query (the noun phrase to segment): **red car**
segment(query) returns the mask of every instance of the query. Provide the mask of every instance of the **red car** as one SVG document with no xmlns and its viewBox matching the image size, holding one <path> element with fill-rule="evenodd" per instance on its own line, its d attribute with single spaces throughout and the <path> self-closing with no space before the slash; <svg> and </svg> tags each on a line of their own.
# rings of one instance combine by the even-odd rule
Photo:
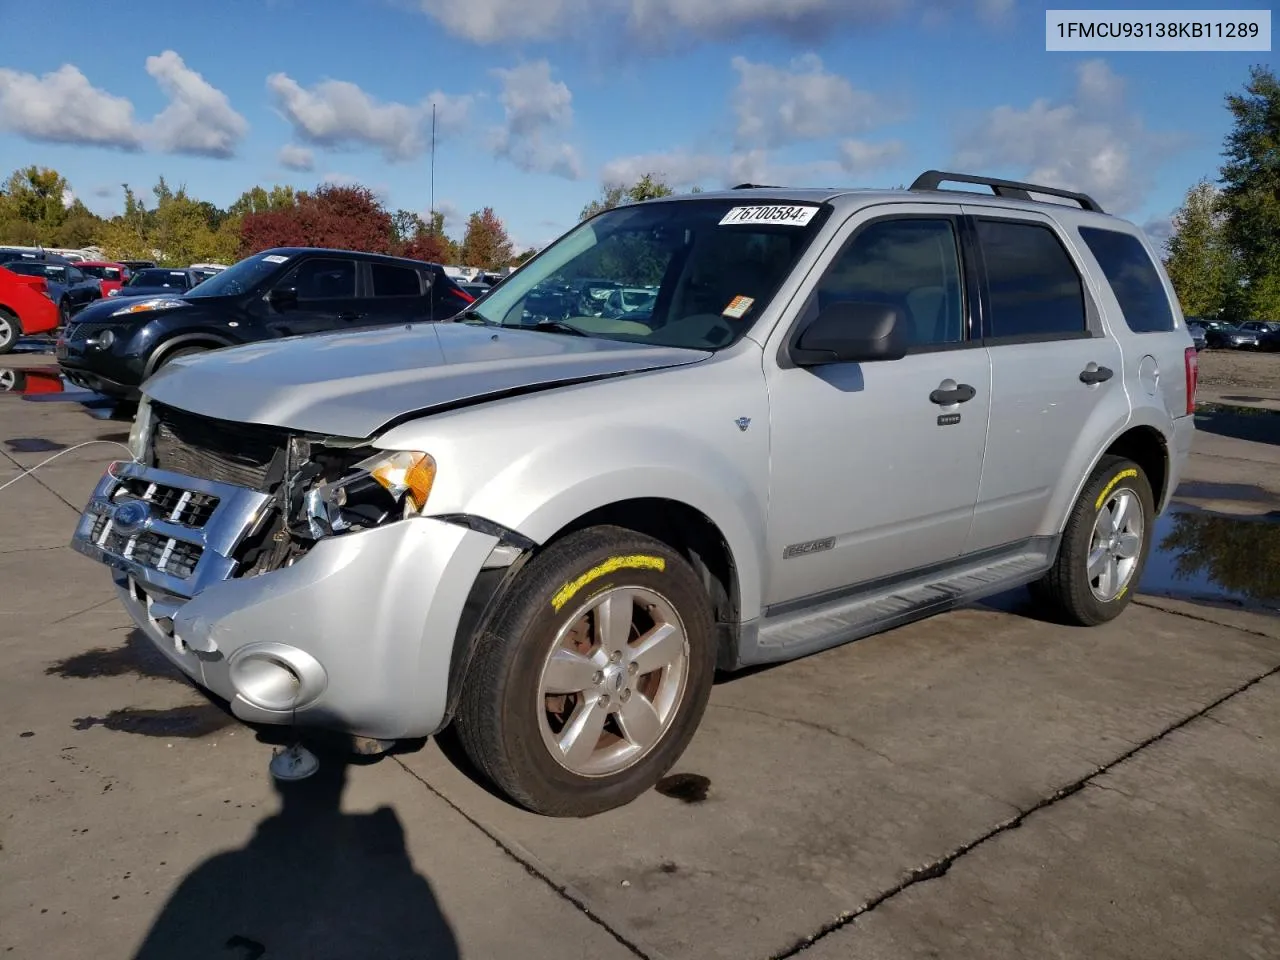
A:
<svg viewBox="0 0 1280 960">
<path fill-rule="evenodd" d="M 59 307 L 48 297 L 48 287 L 45 278 L 16 274 L 0 266 L 0 355 L 10 352 L 20 336 L 51 332 L 57 328 L 59 323 Z"/>
<path fill-rule="evenodd" d="M 83 261 L 75 264 L 86 274 L 100 280 L 102 298 L 110 296 L 112 290 L 119 290 L 130 277 L 128 268 L 124 265 L 116 262 L 102 261 Z"/>
</svg>

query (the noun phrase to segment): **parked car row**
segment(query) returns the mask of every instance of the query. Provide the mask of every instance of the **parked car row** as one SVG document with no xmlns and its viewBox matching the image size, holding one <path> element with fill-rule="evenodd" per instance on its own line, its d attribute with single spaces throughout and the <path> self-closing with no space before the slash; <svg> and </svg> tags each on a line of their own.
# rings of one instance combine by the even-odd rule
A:
<svg viewBox="0 0 1280 960">
<path fill-rule="evenodd" d="M 78 386 L 120 398 L 134 398 L 143 382 L 165 364 L 181 356 L 272 338 L 451 318 L 476 300 L 443 272 L 439 265 L 375 254 L 310 248 L 279 248 L 258 253 L 203 280 L 196 269 L 147 268 L 137 271 L 115 295 L 80 312 L 56 342 L 55 353 L 66 377 Z"/>
<path fill-rule="evenodd" d="M 1196 318 L 1189 318 L 1188 328 L 1198 349 L 1247 349 L 1274 352 L 1280 351 L 1280 321 L 1248 321 L 1234 325 L 1223 321 L 1206 321 Z"/>
</svg>

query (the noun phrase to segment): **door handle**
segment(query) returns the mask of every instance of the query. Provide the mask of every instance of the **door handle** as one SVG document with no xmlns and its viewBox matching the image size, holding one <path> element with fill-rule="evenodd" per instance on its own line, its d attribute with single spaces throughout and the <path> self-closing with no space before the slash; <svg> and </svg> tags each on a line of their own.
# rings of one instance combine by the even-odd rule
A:
<svg viewBox="0 0 1280 960">
<path fill-rule="evenodd" d="M 952 380 L 944 380 L 930 395 L 931 402 L 940 405 L 952 405 L 967 402 L 975 397 L 977 391 L 973 386 L 966 384 L 958 384 Z"/>
<path fill-rule="evenodd" d="M 351 321 L 361 319 L 364 315 L 363 313 L 359 313 L 344 311 L 337 314 L 338 320 Z"/>
<path fill-rule="evenodd" d="M 1091 361 L 1079 375 L 1080 381 L 1088 385 L 1094 385 L 1102 383 L 1112 378 L 1114 374 L 1110 368 L 1102 367 Z"/>
</svg>

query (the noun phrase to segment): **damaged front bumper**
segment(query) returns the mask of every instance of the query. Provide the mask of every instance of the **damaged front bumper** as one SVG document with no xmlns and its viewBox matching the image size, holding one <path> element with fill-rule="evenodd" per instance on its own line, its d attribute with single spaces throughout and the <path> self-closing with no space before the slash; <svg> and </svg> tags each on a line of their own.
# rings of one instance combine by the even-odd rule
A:
<svg viewBox="0 0 1280 960">
<path fill-rule="evenodd" d="M 191 478 L 128 462 L 113 464 L 100 482 L 78 526 L 71 546 L 111 567 L 119 595 L 135 623 L 165 655 L 197 683 L 229 702 L 235 715 L 250 722 L 307 726 L 381 739 L 425 736 L 437 731 L 446 718 L 450 664 L 464 608 L 478 575 L 499 543 L 497 536 L 433 518 L 411 517 L 368 530 L 324 538 L 291 565 L 255 576 L 237 577 L 236 550 L 264 524 L 269 498 L 244 488 Z"/>
</svg>

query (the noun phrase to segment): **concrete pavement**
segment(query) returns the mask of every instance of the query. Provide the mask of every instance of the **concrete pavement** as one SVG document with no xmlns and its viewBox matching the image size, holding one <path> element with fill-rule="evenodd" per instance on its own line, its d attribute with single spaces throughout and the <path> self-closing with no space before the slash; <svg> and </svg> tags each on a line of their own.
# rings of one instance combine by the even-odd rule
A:
<svg viewBox="0 0 1280 960">
<path fill-rule="evenodd" d="M 1280 567 L 1280 502 L 1280 429 L 1242 439 L 1223 430 L 1201 436 L 1188 478 L 1190 494 L 1161 525 L 1161 552 L 1147 594 L 1113 625 L 1078 631 L 1038 622 L 1020 593 L 718 685 L 702 730 L 663 787 L 621 810 L 584 821 L 553 821 L 517 811 L 475 782 L 445 741 L 359 765 L 329 760 L 318 777 L 288 787 L 272 783 L 265 768 L 272 747 L 183 682 L 131 629 L 101 568 L 64 547 L 79 508 L 113 451 L 107 444 L 81 448 L 0 493 L 0 770 L 0 954 L 15 957 L 291 957 L 644 958 L 913 957 L 1280 957 L 1280 746 L 1280 619 L 1268 569 Z M 29 402 L 0 394 L 0 485 L 66 446 L 127 435 L 128 423 L 94 418 L 78 402 Z M 28 367 L 48 360 L 13 355 L 0 363 Z"/>
</svg>

